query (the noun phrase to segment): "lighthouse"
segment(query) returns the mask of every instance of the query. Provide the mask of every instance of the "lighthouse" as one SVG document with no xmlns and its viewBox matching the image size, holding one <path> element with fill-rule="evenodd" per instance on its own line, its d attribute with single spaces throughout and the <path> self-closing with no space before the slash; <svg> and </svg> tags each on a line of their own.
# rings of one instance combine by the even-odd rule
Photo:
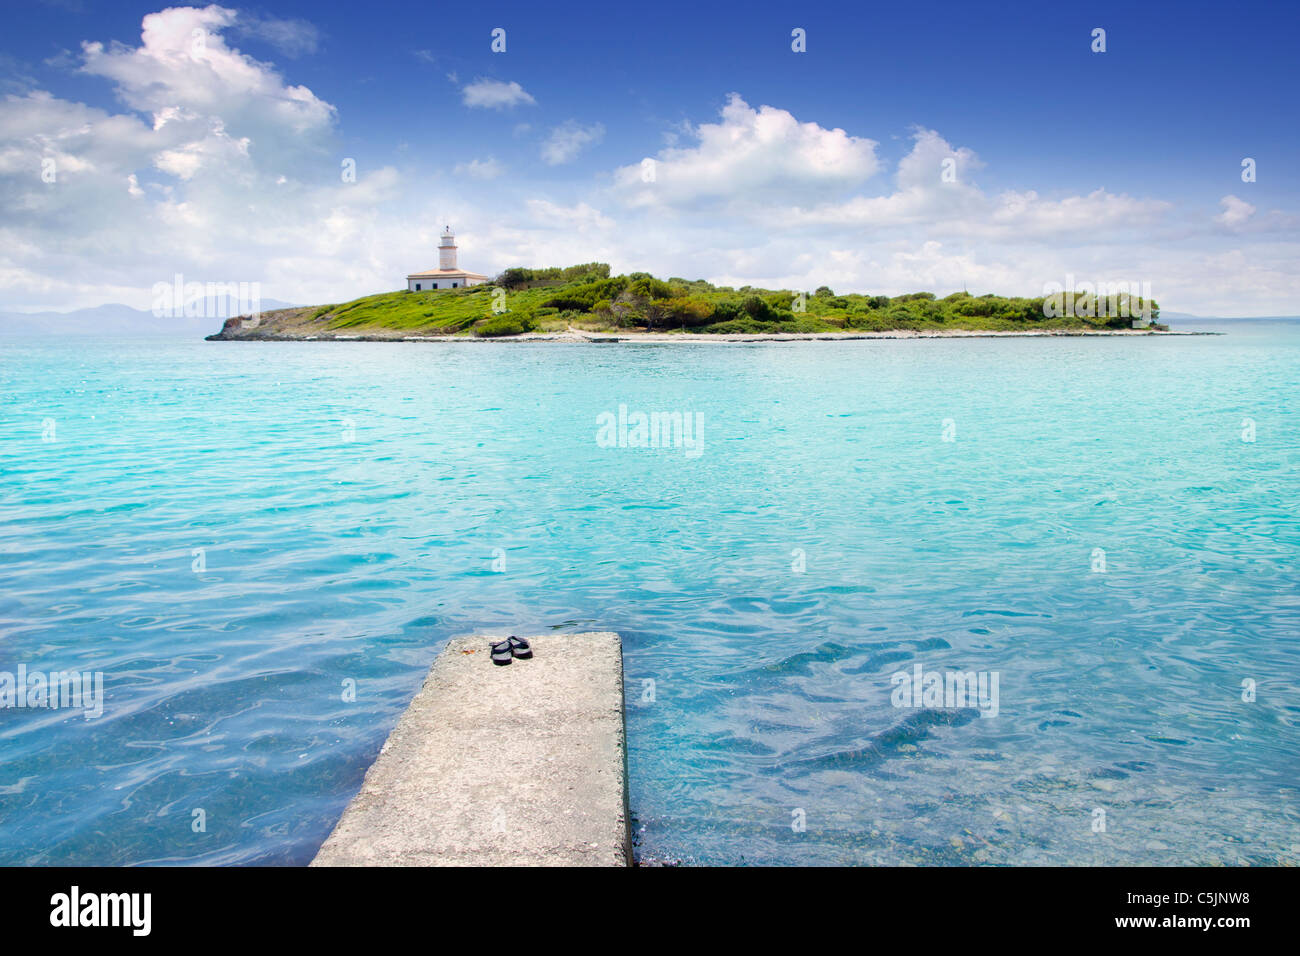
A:
<svg viewBox="0 0 1300 956">
<path fill-rule="evenodd" d="M 457 248 L 454 235 L 447 224 L 439 242 L 439 270 L 444 271 L 455 271 L 457 267 Z"/>
<path fill-rule="evenodd" d="M 489 281 L 487 276 L 458 269 L 457 257 L 458 248 L 450 225 L 446 225 L 438 243 L 439 263 L 438 268 L 407 275 L 408 291 L 415 292 L 466 287 L 485 283 Z"/>
</svg>

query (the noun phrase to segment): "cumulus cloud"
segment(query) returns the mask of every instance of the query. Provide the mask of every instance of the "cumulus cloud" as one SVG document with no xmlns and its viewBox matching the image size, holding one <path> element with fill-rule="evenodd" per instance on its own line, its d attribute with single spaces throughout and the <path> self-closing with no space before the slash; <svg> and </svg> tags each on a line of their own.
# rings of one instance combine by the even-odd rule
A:
<svg viewBox="0 0 1300 956">
<path fill-rule="evenodd" d="M 934 130 L 917 127 L 912 134 L 912 148 L 896 165 L 894 190 L 876 195 L 860 194 L 821 199 L 800 184 L 787 181 L 781 195 L 753 203 L 753 189 L 733 182 L 729 198 L 732 211 L 795 227 L 851 228 L 869 233 L 893 231 L 903 227 L 930 227 L 942 230 L 945 237 L 960 236 L 1021 239 L 1069 236 L 1081 241 L 1112 241 L 1118 232 L 1143 229 L 1158 221 L 1171 207 L 1169 203 L 1113 194 L 1101 188 L 1083 196 L 1047 198 L 1032 190 L 988 194 L 977 185 L 975 175 L 985 163 L 968 147 L 955 147 Z M 653 192 L 659 182 L 642 185 L 642 192 Z"/>
<path fill-rule="evenodd" d="M 1207 314 L 1231 302 L 1229 314 L 1263 310 L 1274 297 L 1289 298 L 1300 283 L 1286 259 L 1299 251 L 1294 240 L 1254 246 L 1251 273 L 1261 281 L 1256 285 L 1228 279 L 1223 256 L 1206 247 L 1226 224 L 1249 221 L 1247 211 L 1225 201 L 1225 218 L 1217 223 L 1191 215 L 1167 200 L 1095 188 L 1083 193 L 1042 193 L 1032 188 L 987 190 L 979 183 L 984 163 L 972 148 L 951 143 L 936 130 L 914 127 L 909 148 L 886 178 L 872 141 L 801 122 L 772 106 L 753 109 L 733 95 L 719 123 L 698 125 L 685 136 L 695 143 L 661 150 L 649 162 L 617 168 L 607 198 L 620 208 L 615 236 L 635 236 L 629 254 L 636 266 L 663 274 L 695 275 L 709 262 L 707 278 L 721 283 L 810 290 L 827 283 L 837 290 L 895 294 L 912 291 L 1040 294 L 1047 282 L 1065 282 L 1070 275 L 1088 282 L 1148 282 L 1162 306 Z M 822 162 L 783 162 L 799 145 L 826 159 Z M 1295 219 L 1275 212 L 1266 218 L 1269 230 L 1295 229 Z M 1200 277 L 1212 270 L 1226 277 L 1208 291 Z M 1261 215 L 1249 227 L 1263 232 Z"/>
<path fill-rule="evenodd" d="M 686 134 L 698 142 L 690 147 L 669 146 L 653 157 L 653 167 L 640 162 L 617 170 L 615 179 L 627 202 L 632 206 L 682 208 L 696 207 L 702 201 L 766 200 L 778 195 L 793 200 L 832 195 L 865 182 L 879 170 L 875 141 L 848 135 L 842 128 L 827 129 L 813 122 L 800 122 L 788 111 L 764 105 L 755 110 L 734 92 L 720 112 L 720 122 L 698 124 Z"/>
<path fill-rule="evenodd" d="M 504 110 L 520 105 L 534 105 L 537 101 L 515 81 L 507 82 L 492 79 L 478 78 L 461 88 L 463 103 L 468 107 L 477 107 Z"/>
<path fill-rule="evenodd" d="M 609 261 L 615 270 L 706 278 L 726 284 L 893 293 L 922 290 L 1037 294 L 1047 280 L 1146 280 L 1165 309 L 1274 312 L 1300 294 L 1295 218 L 1226 196 L 1214 211 L 1098 188 L 1060 193 L 1031 182 L 992 190 L 976 151 L 923 127 L 913 129 L 900 157 L 885 164 L 874 140 L 799 119 L 786 110 L 730 96 L 717 117 L 674 127 L 666 142 L 647 130 L 652 175 L 630 150 L 608 174 L 548 180 L 546 194 L 472 144 L 453 159 L 406 156 L 415 168 L 376 167 L 358 155 L 355 182 L 340 178 L 339 118 L 331 104 L 233 45 L 242 14 L 213 6 L 169 9 L 144 17 L 136 44 L 85 43 L 68 67 L 104 84 L 120 106 L 87 106 L 29 87 L 13 88 L 0 106 L 0 308 L 64 308 L 118 301 L 147 306 L 150 286 L 179 272 L 194 281 L 259 281 L 266 296 L 298 302 L 335 301 L 400 285 L 401 275 L 431 265 L 443 222 L 455 224 L 466 266 L 489 275 L 507 266 Z M 542 148 L 543 161 L 559 167 L 603 139 L 604 128 L 572 121 L 545 130 L 520 124 L 492 152 Z M 481 79 L 460 90 L 467 105 L 497 110 L 535 102 L 517 83 Z"/>
<path fill-rule="evenodd" d="M 912 131 L 913 146 L 910 152 L 899 161 L 895 179 L 899 189 L 930 189 L 936 186 L 955 185 L 959 187 L 972 185 L 973 174 L 985 165 L 971 149 L 965 147 L 955 148 L 935 130 L 917 127 Z"/>
<path fill-rule="evenodd" d="M 81 72 L 111 80 L 120 101 L 133 110 L 151 115 L 155 129 L 170 127 L 170 135 L 189 143 L 188 153 L 229 155 L 228 142 L 249 141 L 245 156 L 262 167 L 302 160 L 303 153 L 318 150 L 332 132 L 336 110 L 305 87 L 287 84 L 275 69 L 227 45 L 221 31 L 236 21 L 236 12 L 217 6 L 202 8 L 173 8 L 144 17 L 140 47 L 83 42 Z"/>
<path fill-rule="evenodd" d="M 1239 228 L 1247 223 L 1255 215 L 1256 207 L 1233 195 L 1229 194 L 1223 197 L 1220 201 L 1223 211 L 1215 217 L 1215 221 L 1231 229 Z"/>
<path fill-rule="evenodd" d="M 226 42 L 237 14 L 220 6 L 173 8 L 143 17 L 138 46 L 84 42 L 77 70 L 108 81 L 125 112 L 112 112 L 36 91 L 0 99 L 0 201 L 7 211 L 0 225 L 0 299 L 7 307 L 78 306 L 116 299 L 138 304 L 151 285 L 181 271 L 200 281 L 248 280 L 278 286 L 276 297 L 296 298 L 288 283 L 329 282 L 374 271 L 378 263 L 362 253 L 368 233 L 380 250 L 395 244 L 377 235 L 373 205 L 400 197 L 395 170 L 365 169 L 353 184 L 342 183 L 334 147 L 335 109 L 306 88 L 287 83 L 273 67 L 238 51 Z"/>
<path fill-rule="evenodd" d="M 1254 205 L 1230 193 L 1220 199 L 1221 212 L 1212 219 L 1220 232 L 1243 238 L 1247 236 L 1261 238 L 1266 234 L 1293 233 L 1300 228 L 1300 216 L 1280 209 L 1261 211 Z"/>
<path fill-rule="evenodd" d="M 541 154 L 544 161 L 549 165 L 559 165 L 573 161 L 583 150 L 598 143 L 603 139 L 605 131 L 603 124 L 597 123 L 585 126 L 572 119 L 552 129 L 542 147 Z"/>
</svg>

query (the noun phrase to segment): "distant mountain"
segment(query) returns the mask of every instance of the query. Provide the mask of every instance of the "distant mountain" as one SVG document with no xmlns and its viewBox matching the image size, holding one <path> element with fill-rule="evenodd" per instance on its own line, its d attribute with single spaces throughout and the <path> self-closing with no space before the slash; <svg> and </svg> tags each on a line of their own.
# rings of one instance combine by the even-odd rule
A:
<svg viewBox="0 0 1300 956">
<path fill-rule="evenodd" d="M 1211 316 L 1169 311 L 1161 309 L 1160 316 L 1162 321 L 1176 320 L 1191 321 L 1223 321 L 1227 322 L 1242 321 L 1295 321 L 1297 316 L 1266 316 L 1232 317 Z"/>
<path fill-rule="evenodd" d="M 224 319 L 238 313 L 230 310 L 224 298 L 205 300 L 202 317 L 157 317 L 147 310 L 140 310 L 121 304 L 109 304 L 67 312 L 37 312 L 29 313 L 0 311 L 0 333 L 9 336 L 78 335 L 83 336 L 109 335 L 114 336 L 160 336 L 201 337 L 220 329 Z M 292 307 L 290 303 L 272 299 L 263 299 L 260 304 L 263 312 Z"/>
</svg>

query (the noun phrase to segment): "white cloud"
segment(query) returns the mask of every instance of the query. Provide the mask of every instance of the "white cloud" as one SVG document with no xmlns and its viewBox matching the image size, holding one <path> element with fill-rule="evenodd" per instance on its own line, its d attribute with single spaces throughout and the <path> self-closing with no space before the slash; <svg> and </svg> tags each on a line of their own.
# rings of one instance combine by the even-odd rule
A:
<svg viewBox="0 0 1300 956">
<path fill-rule="evenodd" d="M 236 12 L 217 6 L 202 8 L 173 8 L 143 17 L 140 47 L 84 42 L 82 72 L 113 81 L 118 98 L 132 110 L 152 115 L 154 129 L 167 129 L 168 136 L 192 154 L 233 156 L 229 145 L 247 140 L 247 148 L 232 151 L 248 159 L 248 163 L 228 169 L 232 176 L 305 162 L 325 148 L 333 132 L 335 110 L 305 87 L 286 84 L 274 68 L 227 46 L 221 31 L 236 20 Z"/>
<path fill-rule="evenodd" d="M 485 159 L 475 159 L 457 164 L 453 169 L 453 174 L 481 180 L 490 180 L 499 177 L 504 172 L 504 168 L 495 158 L 489 157 Z"/>
<path fill-rule="evenodd" d="M 544 161 L 549 165 L 558 165 L 571 162 L 585 149 L 600 142 L 604 138 L 605 128 L 600 122 L 585 127 L 574 120 L 569 120 L 553 129 L 542 147 L 541 154 Z"/>
<path fill-rule="evenodd" d="M 647 183 L 641 162 L 621 168 L 614 177 L 627 202 L 633 206 L 695 208 L 701 201 L 736 202 L 761 202 L 776 195 L 790 201 L 833 195 L 861 184 L 879 170 L 875 141 L 848 135 L 842 128 L 827 129 L 810 122 L 800 123 L 790 112 L 766 105 L 754 110 L 735 92 L 722 109 L 720 122 L 701 124 L 685 134 L 699 141 L 696 146 L 664 148 L 654 158 L 654 180 Z"/>
<path fill-rule="evenodd" d="M 443 158 L 404 154 L 402 169 L 372 166 L 360 155 L 356 183 L 341 182 L 339 149 L 334 106 L 229 44 L 239 16 L 221 7 L 169 9 L 146 17 L 136 45 L 84 44 L 78 69 L 105 83 L 123 106 L 105 109 L 22 89 L 0 100 L 0 308 L 70 308 L 116 300 L 147 307 L 151 285 L 178 272 L 195 281 L 259 281 L 265 297 L 324 303 L 400 286 L 405 273 L 432 265 L 442 223 L 455 224 L 465 266 L 490 275 L 507 266 L 609 261 L 615 270 L 706 278 L 726 283 L 893 293 L 904 291 L 1038 293 L 1046 280 L 1147 280 L 1164 308 L 1198 312 L 1279 313 L 1300 295 L 1296 218 L 1225 197 L 1214 210 L 1098 188 L 1062 193 L 1031 182 L 992 191 L 979 180 L 988 173 L 972 147 L 950 143 L 935 130 L 916 128 L 897 163 L 883 165 L 876 142 L 732 96 L 714 121 L 680 127 L 666 145 L 647 129 L 643 148 L 657 149 L 654 182 L 644 182 L 638 153 L 629 150 L 610 175 L 549 185 L 545 196 L 471 142 L 444 169 Z M 547 160 L 570 161 L 604 132 L 571 120 L 544 136 Z M 518 85 L 478 80 L 504 88 L 497 101 L 533 102 Z M 493 148 L 498 156 L 540 133 L 536 124 Z M 45 159 L 54 160 L 57 182 L 41 180 Z M 942 180 L 944 159 L 953 159 L 954 182 Z"/>
<path fill-rule="evenodd" d="M 151 284 L 179 271 L 203 281 L 262 281 L 265 294 L 289 299 L 312 294 L 303 284 L 331 285 L 368 272 L 371 285 L 388 268 L 356 250 L 392 248 L 375 216 L 375 206 L 399 199 L 395 170 L 368 169 L 352 184 L 341 183 L 334 145 L 334 108 L 304 87 L 287 84 L 275 69 L 230 47 L 224 38 L 236 16 L 222 7 L 170 9 L 144 17 L 139 46 L 83 43 L 80 70 L 108 81 L 127 111 L 117 114 L 38 91 L 0 99 L 0 204 L 7 210 L 0 224 L 0 301 L 6 308 L 73 307 L 101 303 L 110 297 L 146 306 Z"/>
<path fill-rule="evenodd" d="M 1223 208 L 1223 212 L 1215 217 L 1215 221 L 1231 229 L 1236 229 L 1246 224 L 1256 212 L 1256 207 L 1240 199 L 1234 195 L 1228 194 L 1219 201 Z"/>
<path fill-rule="evenodd" d="M 519 83 L 514 81 L 508 82 L 483 78 L 477 78 L 462 89 L 463 103 L 468 107 L 479 107 L 497 109 L 508 109 L 522 104 L 535 105 L 535 99 L 521 87 Z"/>
<path fill-rule="evenodd" d="M 321 38 L 319 29 L 307 20 L 266 17 L 240 11 L 234 24 L 237 35 L 259 39 L 269 44 L 290 58 L 317 53 Z"/>
<path fill-rule="evenodd" d="M 955 148 L 936 131 L 919 127 L 913 129 L 913 148 L 898 164 L 895 180 L 900 190 L 917 189 L 933 189 L 937 186 L 972 186 L 974 173 L 985 165 L 968 147 Z"/>
<path fill-rule="evenodd" d="M 734 96 L 719 122 L 694 128 L 695 145 L 659 151 L 649 177 L 639 162 L 614 171 L 615 185 L 606 195 L 622 207 L 614 230 L 622 268 L 709 278 L 722 284 L 808 289 L 827 283 L 837 290 L 895 294 L 912 291 L 1040 294 L 1048 281 L 1147 282 L 1164 308 L 1211 314 L 1276 314 L 1300 292 L 1300 279 L 1288 257 L 1297 258 L 1296 218 L 1277 211 L 1250 221 L 1250 231 L 1289 232 L 1283 241 L 1251 247 L 1251 269 L 1231 275 L 1237 251 L 1220 249 L 1222 227 L 1250 216 L 1230 202 L 1217 224 L 1162 198 L 1134 196 L 1097 187 L 1085 193 L 1043 193 L 1031 188 L 987 192 L 978 181 L 984 164 L 970 147 L 952 145 L 935 130 L 914 128 L 910 150 L 897 162 L 890 187 L 871 189 L 876 163 L 874 142 L 799 122 L 784 111 L 766 107 L 755 110 Z M 788 163 L 797 145 L 835 161 Z M 772 114 L 763 134 L 763 114 Z"/>
<path fill-rule="evenodd" d="M 1083 196 L 1070 196 L 1057 200 L 1044 200 L 1033 190 L 1022 193 L 1006 192 L 991 200 L 987 221 L 968 223 L 965 231 L 972 235 L 987 235 L 1021 239 L 1056 237 L 1081 243 L 1096 242 L 1112 242 L 1119 238 L 1139 238 L 1150 228 L 1160 223 L 1172 208 L 1172 204 L 1159 200 L 1141 199 L 1097 189 Z"/>
<path fill-rule="evenodd" d="M 1164 201 L 1138 199 L 1097 189 L 1086 195 L 1047 199 L 1032 190 L 986 194 L 974 181 L 975 173 L 985 165 L 969 147 L 955 147 L 933 130 L 915 128 L 912 149 L 898 163 L 894 178 L 897 188 L 886 194 L 843 196 L 802 205 L 796 202 L 807 197 L 792 187 L 785 191 L 796 200 L 795 204 L 742 203 L 751 193 L 738 190 L 732 201 L 733 210 L 796 227 L 852 228 L 882 234 L 904 227 L 939 228 L 945 237 L 960 236 L 1022 240 L 1031 238 L 1066 237 L 1081 241 L 1113 241 L 1119 232 L 1135 233 L 1156 223 L 1172 207 Z"/>
<path fill-rule="evenodd" d="M 533 220 L 539 225 L 545 228 L 556 228 L 581 232 L 593 230 L 609 230 L 615 227 L 614 221 L 583 201 L 573 206 L 565 207 L 544 199 L 529 199 L 526 204 Z"/>
</svg>

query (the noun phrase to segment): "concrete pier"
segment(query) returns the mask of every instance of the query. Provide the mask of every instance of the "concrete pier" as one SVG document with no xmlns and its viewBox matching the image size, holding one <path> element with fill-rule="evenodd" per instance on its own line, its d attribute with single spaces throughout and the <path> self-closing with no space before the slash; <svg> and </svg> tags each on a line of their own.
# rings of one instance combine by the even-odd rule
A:
<svg viewBox="0 0 1300 956">
<path fill-rule="evenodd" d="M 389 737 L 355 797 L 313 861 L 313 866 L 539 865 L 625 866 L 630 864 L 621 642 L 615 632 L 527 636 L 535 657 L 499 667 L 491 663 L 488 636 L 452 640 L 437 659 L 423 685 Z"/>
</svg>

